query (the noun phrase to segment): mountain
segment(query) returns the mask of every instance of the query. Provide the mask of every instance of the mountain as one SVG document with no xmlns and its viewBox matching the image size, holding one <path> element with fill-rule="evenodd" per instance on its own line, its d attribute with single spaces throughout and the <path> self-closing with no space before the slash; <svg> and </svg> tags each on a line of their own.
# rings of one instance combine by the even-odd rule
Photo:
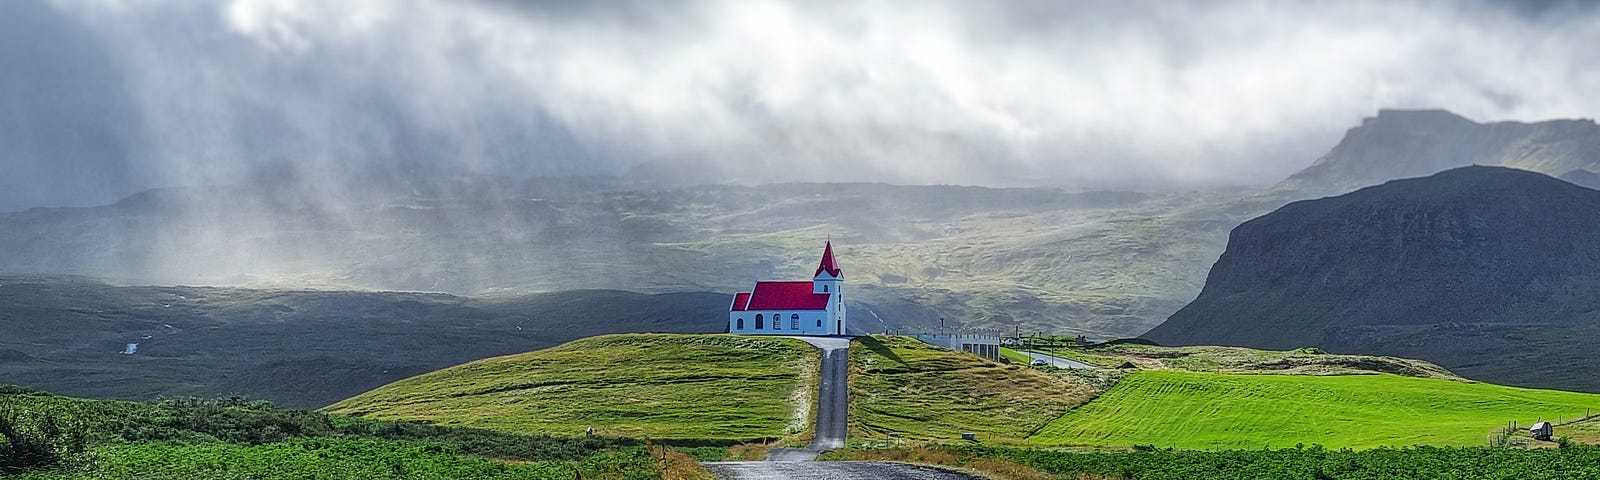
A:
<svg viewBox="0 0 1600 480">
<path fill-rule="evenodd" d="M 1576 170 L 1600 170 L 1600 126 L 1591 119 L 1565 119 L 1532 123 L 1510 122 L 1477 123 L 1444 110 L 1381 110 L 1377 116 L 1365 119 L 1360 126 L 1350 129 L 1334 148 L 1307 168 L 1291 176 L 1279 185 L 1278 189 L 1297 193 L 1303 198 L 1342 193 L 1394 179 L 1429 175 L 1452 168 L 1474 165 L 1505 166 L 1557 176 Z"/>
<path fill-rule="evenodd" d="M 1593 189 L 1600 189 L 1600 174 L 1593 171 L 1581 169 L 1577 169 L 1568 172 L 1558 177 L 1560 179 L 1567 182 Z"/>
<path fill-rule="evenodd" d="M 593 179 L 528 181 L 444 179 L 435 184 L 393 181 L 350 198 L 281 186 L 265 177 L 259 185 L 153 190 L 103 207 L 39 209 L 0 215 L 0 272 L 84 275 L 129 284 L 198 284 L 262 288 L 432 291 L 462 295 L 513 294 L 580 289 L 618 289 L 647 292 L 747 290 L 756 279 L 810 278 L 822 242 L 834 238 L 853 298 L 872 305 L 855 324 L 870 331 L 949 322 L 953 324 L 1120 335 L 1141 333 L 1178 308 L 1199 284 L 1205 257 L 1187 274 L 1167 274 L 1194 247 L 1180 238 L 1143 236 L 1153 227 L 1148 217 L 1203 198 L 1226 198 L 1231 193 L 1153 194 L 1126 192 L 1076 192 L 1059 189 L 855 184 L 797 184 L 750 186 L 650 186 Z M 1141 268 L 1157 273 L 1142 281 L 1127 273 Z"/>
<path fill-rule="evenodd" d="M 1180 192 L 1077 191 L 1060 188 L 1003 188 L 858 184 L 705 185 L 646 183 L 637 178 L 503 178 L 407 164 L 367 176 L 368 183 L 324 186 L 291 169 L 264 172 L 242 185 L 149 190 L 98 208 L 41 208 L 0 214 L 0 273 L 83 275 L 128 284 L 178 284 L 277 289 L 386 290 L 443 292 L 458 295 L 497 295 L 589 289 L 616 289 L 652 293 L 685 291 L 732 292 L 746 290 L 757 279 L 808 278 L 815 264 L 817 250 L 826 239 L 835 239 L 850 290 L 856 327 L 862 332 L 955 325 L 1108 337 L 1136 336 L 1161 323 L 1201 291 L 1208 268 L 1223 251 L 1230 228 L 1294 200 L 1339 193 L 1406 175 L 1417 176 L 1471 163 L 1516 165 L 1559 176 L 1597 170 L 1594 123 L 1580 120 L 1478 124 L 1446 112 L 1385 110 L 1351 131 L 1340 144 L 1304 172 L 1263 193 L 1254 187 Z"/>
<path fill-rule="evenodd" d="M 728 296 L 714 293 L 642 294 L 622 291 L 588 290 L 501 297 L 464 297 L 428 293 L 258 290 L 233 288 L 114 286 L 85 278 L 0 276 L 0 382 L 27 385 L 73 395 L 103 398 L 148 399 L 164 395 L 206 396 L 239 393 L 293 407 L 319 407 L 402 378 L 477 359 L 539 349 L 582 337 L 608 333 L 639 332 L 707 333 L 724 331 Z M 126 343 L 139 343 L 135 355 L 119 355 Z"/>
<path fill-rule="evenodd" d="M 1600 193 L 1537 173 L 1498 167 L 1463 167 L 1426 177 L 1393 181 L 1340 196 L 1293 203 L 1236 227 L 1198 297 L 1144 337 L 1166 344 L 1218 344 L 1274 349 L 1319 346 L 1332 351 L 1412 357 L 1432 361 L 1467 377 L 1504 384 L 1600 391 L 1600 381 L 1585 373 L 1600 365 L 1585 340 L 1600 332 Z"/>
</svg>

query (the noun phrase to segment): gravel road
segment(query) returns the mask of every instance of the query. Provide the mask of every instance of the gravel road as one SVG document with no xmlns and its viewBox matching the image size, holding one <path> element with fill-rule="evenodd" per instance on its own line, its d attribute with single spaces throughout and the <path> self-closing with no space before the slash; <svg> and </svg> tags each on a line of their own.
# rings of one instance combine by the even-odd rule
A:
<svg viewBox="0 0 1600 480">
<path fill-rule="evenodd" d="M 811 445 L 803 449 L 773 449 L 763 462 L 710 462 L 705 464 L 710 471 L 725 480 L 776 480 L 785 479 L 808 480 L 892 480 L 903 479 L 968 480 L 982 478 L 935 468 L 882 462 L 818 462 L 814 459 L 823 451 L 844 446 L 848 427 L 848 405 L 849 337 L 792 337 L 808 342 L 822 351 L 823 359 L 821 369 L 815 435 Z"/>
<path fill-rule="evenodd" d="M 1050 362 L 1053 365 L 1059 368 L 1078 369 L 1099 369 L 1097 367 L 1069 359 L 1046 354 L 1027 351 L 1023 351 L 1023 353 L 1034 359 L 1043 359 Z"/>
</svg>

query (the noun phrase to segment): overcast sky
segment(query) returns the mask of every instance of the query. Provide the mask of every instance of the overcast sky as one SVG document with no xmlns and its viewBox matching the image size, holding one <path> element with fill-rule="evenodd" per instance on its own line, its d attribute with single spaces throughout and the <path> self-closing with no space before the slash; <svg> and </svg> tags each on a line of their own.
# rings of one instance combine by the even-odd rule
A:
<svg viewBox="0 0 1600 480">
<path fill-rule="evenodd" d="M 507 175 L 612 174 L 636 169 L 679 172 L 713 181 L 881 181 L 905 183 L 1116 185 L 1142 182 L 1183 185 L 1271 183 L 1308 164 L 1348 128 L 1381 108 L 1445 108 L 1480 121 L 1595 117 L 1600 103 L 1600 9 L 1561 2 L 1208 2 L 738 1 L 670 2 L 343 0 L 16 0 L 0 4 L 0 209 L 104 203 L 151 186 L 238 182 L 261 169 L 288 169 L 303 177 L 357 177 L 393 165 Z"/>
</svg>

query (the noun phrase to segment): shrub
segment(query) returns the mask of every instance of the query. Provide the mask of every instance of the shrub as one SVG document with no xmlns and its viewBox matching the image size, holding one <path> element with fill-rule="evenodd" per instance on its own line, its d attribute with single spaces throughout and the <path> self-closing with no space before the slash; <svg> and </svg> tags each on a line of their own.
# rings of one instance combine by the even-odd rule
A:
<svg viewBox="0 0 1600 480">
<path fill-rule="evenodd" d="M 19 409 L 7 404 L 0 404 L 0 473 L 15 473 L 59 467 L 85 451 L 87 440 L 86 431 L 80 426 L 46 412 Z"/>
</svg>

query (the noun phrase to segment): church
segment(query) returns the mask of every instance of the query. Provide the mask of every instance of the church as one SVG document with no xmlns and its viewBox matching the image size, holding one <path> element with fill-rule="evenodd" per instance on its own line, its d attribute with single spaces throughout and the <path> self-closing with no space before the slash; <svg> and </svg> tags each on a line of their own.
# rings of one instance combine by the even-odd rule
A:
<svg viewBox="0 0 1600 480">
<path fill-rule="evenodd" d="M 811 281 L 758 281 L 750 291 L 735 294 L 730 310 L 728 332 L 738 334 L 794 335 L 844 335 L 847 327 L 842 288 L 843 275 L 835 260 L 830 240 L 825 246 L 822 258 Z"/>
</svg>

